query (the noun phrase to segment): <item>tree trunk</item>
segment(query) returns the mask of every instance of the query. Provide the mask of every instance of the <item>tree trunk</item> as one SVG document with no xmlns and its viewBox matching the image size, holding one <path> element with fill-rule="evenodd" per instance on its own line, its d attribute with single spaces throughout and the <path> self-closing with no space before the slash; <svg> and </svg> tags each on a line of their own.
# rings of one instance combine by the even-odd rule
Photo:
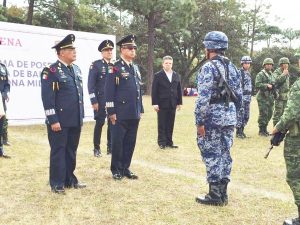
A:
<svg viewBox="0 0 300 225">
<path fill-rule="evenodd" d="M 151 95 L 152 86 L 153 76 L 153 72 L 154 52 L 155 34 L 155 15 L 152 13 L 150 13 L 148 20 L 148 46 L 147 69 L 147 81 L 146 94 Z"/>
<path fill-rule="evenodd" d="M 28 11 L 27 15 L 26 24 L 31 25 L 32 25 L 33 16 L 34 8 L 34 4 L 35 0 L 29 0 L 29 4 Z"/>
<path fill-rule="evenodd" d="M 6 8 L 7 6 L 7 1 L 5 0 L 3 0 L 3 7 Z"/>
<path fill-rule="evenodd" d="M 75 9 L 73 4 L 70 4 L 68 7 L 67 23 L 67 29 L 72 30 L 73 30 L 74 24 L 74 19 Z"/>
</svg>

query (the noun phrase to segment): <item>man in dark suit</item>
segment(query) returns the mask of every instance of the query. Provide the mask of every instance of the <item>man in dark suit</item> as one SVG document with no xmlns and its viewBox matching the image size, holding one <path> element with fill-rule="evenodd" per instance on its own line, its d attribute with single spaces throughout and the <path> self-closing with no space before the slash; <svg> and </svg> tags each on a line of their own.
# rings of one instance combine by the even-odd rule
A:
<svg viewBox="0 0 300 225">
<path fill-rule="evenodd" d="M 136 38 L 134 35 L 129 35 L 122 38 L 117 44 L 120 48 L 120 59 L 115 63 L 113 67 L 109 68 L 109 75 L 106 84 L 105 90 L 106 104 L 107 111 L 112 124 L 111 129 L 112 150 L 111 169 L 113 179 L 120 180 L 124 177 L 131 179 L 138 179 L 137 175 L 129 170 L 136 142 L 137 132 L 141 114 L 144 112 L 142 103 L 141 86 L 141 78 L 139 70 L 137 66 L 132 63 L 136 55 L 136 46 L 135 42 Z"/>
<path fill-rule="evenodd" d="M 78 66 L 72 63 L 76 60 L 76 51 L 73 45 L 75 38 L 74 34 L 69 34 L 61 41 L 51 48 L 56 48 L 56 51 L 59 59 L 48 67 L 44 68 L 41 74 L 41 90 L 42 100 L 46 116 L 46 121 L 48 134 L 48 138 L 51 149 L 50 156 L 50 184 L 52 192 L 60 194 L 65 194 L 65 188 L 83 188 L 87 186 L 79 182 L 74 173 L 76 165 L 76 155 L 79 142 L 84 114 L 83 105 L 83 100 L 82 79 L 81 72 Z"/>
<path fill-rule="evenodd" d="M 165 149 L 167 147 L 173 148 L 177 148 L 179 146 L 174 145 L 172 138 L 175 118 L 176 110 L 180 110 L 180 106 L 182 105 L 182 95 L 180 77 L 176 72 L 172 70 L 173 60 L 172 56 L 164 56 L 162 65 L 163 69 L 154 75 L 154 78 L 152 86 L 152 104 L 158 116 L 158 144 L 161 149 Z"/>
<path fill-rule="evenodd" d="M 88 84 L 88 88 L 90 99 L 94 112 L 94 118 L 96 121 L 94 129 L 93 141 L 94 145 L 94 157 L 100 157 L 101 155 L 100 142 L 101 138 L 102 128 L 104 124 L 106 116 L 105 101 L 104 91 L 106 80 L 108 75 L 108 67 L 112 58 L 112 51 L 114 47 L 114 43 L 110 40 L 105 40 L 100 43 L 98 50 L 100 51 L 103 59 L 93 62 L 89 69 Z M 108 120 L 107 135 L 107 154 L 111 154 L 111 145 L 110 128 L 111 124 Z"/>
</svg>

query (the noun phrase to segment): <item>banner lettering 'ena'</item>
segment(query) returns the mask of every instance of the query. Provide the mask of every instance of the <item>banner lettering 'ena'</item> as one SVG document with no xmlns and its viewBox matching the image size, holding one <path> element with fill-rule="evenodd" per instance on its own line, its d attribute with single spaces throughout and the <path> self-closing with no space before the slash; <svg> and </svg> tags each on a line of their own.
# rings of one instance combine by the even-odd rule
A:
<svg viewBox="0 0 300 225">
<path fill-rule="evenodd" d="M 41 97 L 41 87 L 40 74 L 43 68 L 53 63 L 57 60 L 57 56 L 55 50 L 51 48 L 56 42 L 61 40 L 67 35 L 71 33 L 75 34 L 75 43 L 77 55 L 77 59 L 74 63 L 78 65 L 82 72 L 83 79 L 84 99 L 85 115 L 87 120 L 92 119 L 93 115 L 87 90 L 87 81 L 89 68 L 92 62 L 101 58 L 101 54 L 98 51 L 98 47 L 101 42 L 106 39 L 110 39 L 115 43 L 115 35 L 98 34 L 49 28 L 10 23 L 0 22 L 0 39 L 1 43 L 0 48 L 0 62 L 6 65 L 9 72 L 9 77 L 11 89 L 7 106 L 7 116 L 11 125 L 25 124 L 44 123 L 45 119 L 45 115 L 42 104 Z M 114 51 L 114 59 L 115 57 L 115 49 Z"/>
</svg>

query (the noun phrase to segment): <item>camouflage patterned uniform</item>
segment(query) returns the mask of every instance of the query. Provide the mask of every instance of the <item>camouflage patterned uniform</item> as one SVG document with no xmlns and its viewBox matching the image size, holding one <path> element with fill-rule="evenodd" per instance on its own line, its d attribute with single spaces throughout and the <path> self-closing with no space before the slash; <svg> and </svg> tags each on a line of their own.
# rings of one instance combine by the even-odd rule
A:
<svg viewBox="0 0 300 225">
<path fill-rule="evenodd" d="M 237 137 L 240 138 L 245 138 L 246 136 L 244 132 L 244 128 L 247 124 L 249 120 L 250 112 L 250 107 L 252 90 L 252 86 L 251 75 L 249 71 L 250 70 L 246 70 L 243 68 L 243 64 L 251 64 L 252 62 L 251 58 L 248 56 L 244 56 L 241 58 L 241 62 L 242 68 L 240 69 L 241 77 L 241 84 L 243 92 L 243 104 L 241 108 L 237 113 L 237 126 L 236 124 L 237 132 Z"/>
<path fill-rule="evenodd" d="M 296 205 L 297 205 L 299 213 L 299 217 L 293 221 L 287 220 L 284 224 L 299 224 L 300 210 L 300 149 L 300 78 L 292 86 L 290 91 L 289 96 L 285 110 L 279 121 L 276 125 L 276 129 L 279 131 L 285 131 L 286 129 L 290 130 L 286 136 L 284 146 L 284 156 L 286 164 L 287 174 L 286 179 L 293 193 Z M 296 221 L 298 220 L 298 223 Z"/>
<path fill-rule="evenodd" d="M 282 58 L 279 61 L 280 68 L 277 68 L 273 73 L 273 75 L 275 79 L 276 87 L 278 91 L 279 95 L 278 98 L 275 99 L 275 104 L 273 116 L 273 125 L 275 126 L 283 113 L 284 109 L 286 106 L 288 97 L 289 85 L 289 75 L 285 75 L 283 72 L 283 69 L 282 64 L 289 64 L 289 62 L 288 58 L 284 58 L 286 57 Z"/>
<path fill-rule="evenodd" d="M 274 103 L 274 99 L 273 95 L 271 91 L 266 85 L 274 83 L 274 78 L 271 71 L 268 72 L 266 69 L 264 69 L 258 73 L 256 77 L 255 83 L 255 87 L 259 90 L 256 97 L 257 99 L 259 110 L 258 125 L 259 123 L 259 134 L 263 136 L 268 136 L 269 134 L 267 131 L 267 127 L 269 122 L 272 117 Z M 270 63 L 274 61 L 272 59 L 268 59 L 271 61 L 267 64 L 272 64 Z M 266 65 L 265 63 L 263 63 L 264 67 Z M 267 60 L 265 58 L 264 62 Z"/>
<path fill-rule="evenodd" d="M 198 73 L 197 77 L 198 95 L 195 108 L 196 127 L 204 126 L 205 130 L 205 137 L 197 135 L 197 143 L 201 153 L 202 159 L 206 166 L 207 176 L 207 180 L 210 186 L 209 194 L 204 197 L 197 197 L 196 202 L 203 204 L 218 205 L 227 204 L 227 185 L 230 179 L 232 160 L 230 153 L 230 149 L 233 143 L 233 134 L 236 123 L 236 108 L 235 103 L 231 101 L 227 102 L 220 95 L 223 88 L 219 86 L 221 76 L 224 77 L 232 91 L 236 94 L 238 99 L 237 104 L 240 109 L 242 102 L 241 77 L 235 66 L 227 59 L 218 54 L 209 61 L 205 63 Z M 214 38 L 224 37 L 228 40 L 223 32 L 214 31 L 207 34 L 207 42 L 204 41 L 205 46 L 210 47 L 210 42 L 218 47 L 218 41 L 214 41 Z M 226 42 L 224 41 L 219 45 L 221 46 Z"/>
</svg>

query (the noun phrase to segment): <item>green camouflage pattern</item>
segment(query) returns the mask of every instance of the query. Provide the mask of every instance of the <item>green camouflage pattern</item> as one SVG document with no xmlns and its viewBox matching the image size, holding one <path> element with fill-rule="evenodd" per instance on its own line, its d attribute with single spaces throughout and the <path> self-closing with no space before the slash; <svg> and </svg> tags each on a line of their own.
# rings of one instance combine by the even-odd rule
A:
<svg viewBox="0 0 300 225">
<path fill-rule="evenodd" d="M 267 87 L 267 84 L 270 84 L 275 82 L 275 80 L 271 72 L 268 72 L 264 69 L 258 73 L 256 77 L 255 84 L 255 88 L 259 90 L 256 96 L 258 104 L 259 109 L 259 113 L 258 120 L 259 127 L 266 127 L 271 119 L 272 118 L 274 102 L 274 98 L 272 94 Z"/>
<path fill-rule="evenodd" d="M 292 86 L 290 91 L 289 96 L 285 110 L 279 121 L 276 125 L 276 129 L 280 131 L 285 131 L 286 129 L 290 130 L 285 139 L 284 150 L 284 156 L 286 164 L 287 174 L 286 180 L 290 187 L 293 193 L 296 205 L 300 206 L 300 154 L 300 94 L 300 78 Z"/>
<path fill-rule="evenodd" d="M 277 68 L 273 73 L 273 77 L 274 75 L 275 82 L 278 92 L 278 97 L 279 98 L 275 99 L 275 104 L 273 116 L 273 125 L 275 126 L 278 122 L 280 118 L 284 111 L 284 109 L 287 103 L 289 88 L 289 76 L 284 75 L 281 68 Z"/>
</svg>

